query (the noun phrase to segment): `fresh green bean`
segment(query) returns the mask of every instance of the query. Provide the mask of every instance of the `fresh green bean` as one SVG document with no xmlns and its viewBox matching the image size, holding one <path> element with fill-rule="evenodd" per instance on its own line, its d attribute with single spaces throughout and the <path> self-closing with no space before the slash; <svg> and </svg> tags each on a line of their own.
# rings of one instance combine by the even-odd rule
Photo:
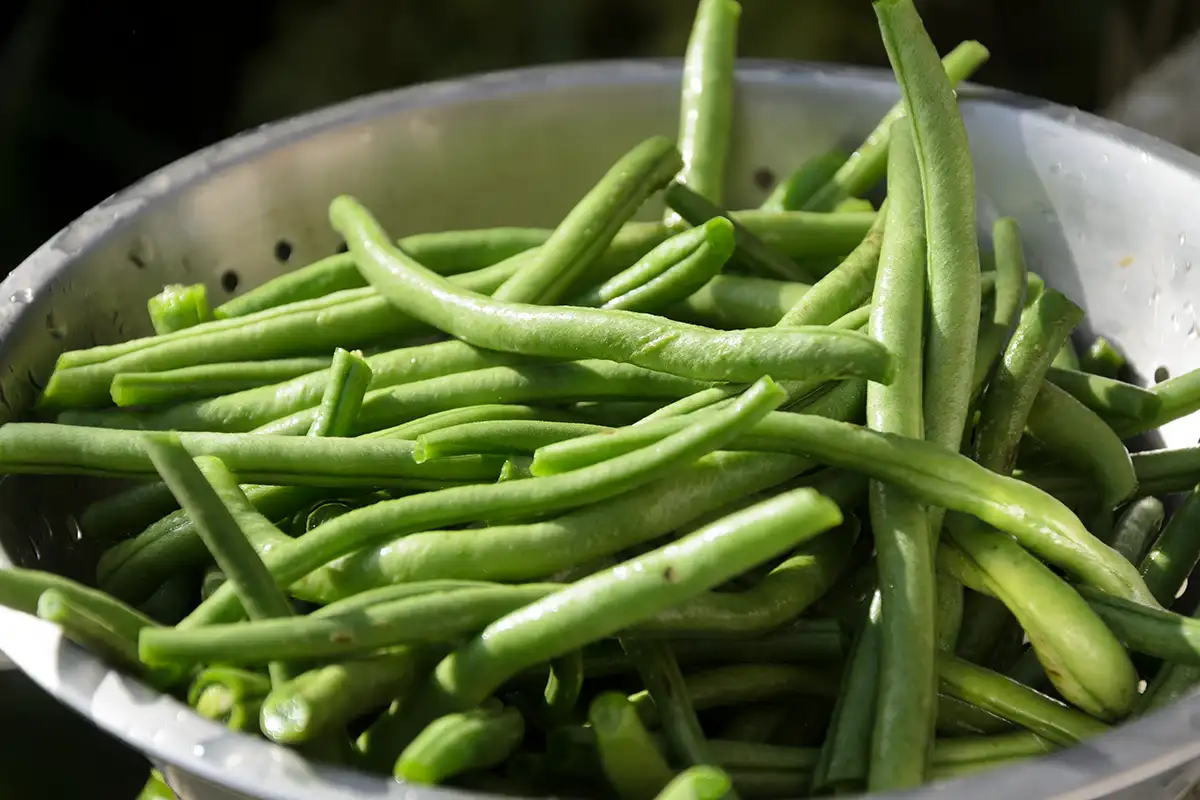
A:
<svg viewBox="0 0 1200 800">
<path fill-rule="evenodd" d="M 1030 757 L 1052 752 L 1058 748 L 1054 743 L 1031 732 L 1019 732 L 1015 733 L 943 739 L 937 740 L 932 757 L 932 765 L 937 766 L 945 766 L 953 764 L 963 764 L 1000 758 L 1015 757 Z"/>
<path fill-rule="evenodd" d="M 835 175 L 849 160 L 848 154 L 843 151 L 835 149 L 820 153 L 808 159 L 785 179 L 777 184 L 759 208 L 765 211 L 780 211 L 799 210 L 823 187 L 833 179 Z"/>
<path fill-rule="evenodd" d="M 904 110 L 909 118 L 922 179 L 928 259 L 928 304 L 930 316 L 925 364 L 924 407 L 925 437 L 930 441 L 957 451 L 961 442 L 970 404 L 978 326 L 980 321 L 979 256 L 976 234 L 974 173 L 965 130 L 951 82 L 911 0 L 879 0 L 874 5 L 886 49 L 901 90 Z"/>
<path fill-rule="evenodd" d="M 1010 534 L 1037 555 L 1077 575 L 1081 580 L 1120 596 L 1153 605 L 1153 600 L 1133 565 L 1094 538 L 1063 504 L 1031 484 L 1002 476 L 936 444 L 878 432 L 811 414 L 771 413 L 738 440 L 738 447 L 769 451 L 802 453 L 822 463 L 856 471 L 905 490 L 924 503 L 970 514 Z M 533 468 L 535 475 L 555 474 L 590 464 L 649 443 L 696 422 L 672 418 L 620 430 L 600 437 L 583 437 L 543 448 L 535 456 Z"/>
<path fill-rule="evenodd" d="M 470 639 L 440 663 L 418 701 L 376 724 L 364 742 L 365 750 L 379 758 L 444 709 L 471 707 L 519 670 L 634 625 L 740 573 L 801 540 L 839 523 L 842 516 L 833 502 L 804 487 L 787 493 L 725 518 L 665 546 L 611 569 L 585 578 L 488 626 L 480 635 Z"/>
<path fill-rule="evenodd" d="M 546 727 L 558 726 L 568 720 L 573 713 L 581 695 L 584 678 L 583 656 L 581 651 L 573 651 L 550 661 L 550 670 L 543 693 L 543 702 L 539 716 Z"/>
<path fill-rule="evenodd" d="M 691 689 L 685 679 L 669 644 L 665 642 L 636 642 L 621 638 L 621 645 L 629 659 L 634 665 L 646 689 L 629 698 L 628 702 L 635 714 L 645 725 L 655 727 L 661 725 L 671 749 L 679 762 L 690 766 L 706 764 L 715 765 L 716 761 L 697 716 Z"/>
<path fill-rule="evenodd" d="M 347 614 L 353 611 L 360 611 L 372 606 L 429 594 L 450 592 L 462 589 L 474 589 L 495 587 L 500 584 L 487 581 L 452 579 L 435 579 L 387 585 L 365 590 L 335 601 L 313 611 L 311 616 L 318 617 Z"/>
<path fill-rule="evenodd" d="M 1115 349 L 1110 341 L 1103 337 L 1097 337 L 1085 352 L 1080 357 L 1080 368 L 1084 371 L 1107 378 L 1115 379 L 1118 373 L 1126 364 L 1125 358 Z"/>
<path fill-rule="evenodd" d="M 53 590 L 69 600 L 76 608 L 85 609 L 94 617 L 100 619 L 117 634 L 125 639 L 136 640 L 141 629 L 159 625 L 153 619 L 105 593 L 85 586 L 65 577 L 42 571 L 12 567 L 0 569 L 0 604 L 31 615 L 36 615 L 40 597 L 45 592 Z"/>
<path fill-rule="evenodd" d="M 616 790 L 621 800 L 650 800 L 671 781 L 673 773 L 626 697 L 616 692 L 606 692 L 596 697 L 589 709 L 588 718 L 594 732 L 600 759 L 609 782 Z"/>
<path fill-rule="evenodd" d="M 331 221 L 347 238 L 365 273 L 394 303 L 469 343 L 522 354 L 552 357 L 597 356 L 703 380 L 754 380 L 765 372 L 777 373 L 781 378 L 832 378 L 855 374 L 883 381 L 890 380 L 891 360 L 886 350 L 865 336 L 846 331 L 830 332 L 820 328 L 761 331 L 717 332 L 629 312 L 582 309 L 569 311 L 501 303 L 472 293 L 459 291 L 391 246 L 377 222 L 351 198 L 341 196 L 330 205 Z"/>
<path fill-rule="evenodd" d="M 207 479 L 205 474 L 221 473 L 227 469 L 219 459 L 201 456 L 199 463 L 195 462 L 181 444 L 176 434 L 145 435 L 143 446 L 155 468 L 176 497 L 182 508 L 194 521 L 197 532 L 219 567 L 236 592 L 249 617 L 254 620 L 292 617 L 294 612 L 285 594 L 275 583 L 235 518 Z M 291 674 L 287 665 L 277 662 L 270 665 L 272 683 L 278 685 L 287 681 Z"/>
<path fill-rule="evenodd" d="M 1200 485 L 1192 487 L 1140 564 L 1140 571 L 1151 592 L 1159 603 L 1169 607 L 1200 560 Z"/>
<path fill-rule="evenodd" d="M 263 701 L 271 690 L 271 680 L 263 674 L 232 667 L 218 666 L 206 668 L 198 673 L 189 686 L 188 702 L 200 716 L 220 723 L 231 730 L 256 733 L 259 729 L 259 714 Z"/>
<path fill-rule="evenodd" d="M 202 284 L 185 285 L 174 284 L 165 286 L 161 292 L 148 300 L 147 307 L 152 326 L 157 334 L 165 334 L 195 326 L 212 318 L 212 313 L 209 306 L 206 287 Z"/>
<path fill-rule="evenodd" d="M 905 104 L 902 100 L 893 106 L 844 165 L 839 168 L 829 183 L 811 197 L 802 207 L 812 211 L 828 211 L 844 198 L 861 196 L 882 180 L 886 172 L 892 122 L 907 115 Z M 942 67 L 952 87 L 967 79 L 986 62 L 990 54 L 983 45 L 975 41 L 963 41 L 942 59 Z"/>
<path fill-rule="evenodd" d="M 1052 368 L 1076 371 L 1080 371 L 1080 367 L 1079 358 L 1074 347 L 1073 342 L 1067 341 L 1056 355 L 1052 364 Z"/>
<path fill-rule="evenodd" d="M 866 326 L 869 322 L 872 310 L 871 305 L 864 305 L 852 311 L 851 311 L 829 324 L 829 327 L 836 329 L 851 330 L 857 330 Z"/>
<path fill-rule="evenodd" d="M 864 198 L 846 198 L 841 201 L 832 209 L 832 213 L 847 213 L 872 212 L 876 210 L 873 203 L 869 200 Z"/>
<path fill-rule="evenodd" d="M 512 708 L 491 709 L 487 708 L 446 715 L 430 723 L 402 752 L 395 764 L 394 774 L 397 779 L 412 784 L 436 785 L 459 773 L 489 768 L 504 761 L 519 747 L 525 732 L 524 720 L 519 712 Z"/>
<path fill-rule="evenodd" d="M 416 234 L 402 238 L 398 245 L 431 269 L 448 276 L 478 270 L 495 265 L 514 255 L 539 247 L 549 238 L 551 230 L 536 228 L 501 227 Z M 228 301 L 215 309 L 215 316 L 220 319 L 244 316 L 264 310 L 345 290 L 364 287 L 366 283 L 350 253 L 339 253 L 272 279 L 262 285 Z"/>
<path fill-rule="evenodd" d="M 267 484 L 294 484 L 320 486 L 436 485 L 449 481 L 494 480 L 500 465 L 495 459 L 463 457 L 419 464 L 413 460 L 413 442 L 390 439 L 330 439 L 282 436 L 190 432 L 178 434 L 188 453 L 218 457 L 243 480 Z M 9 474 L 76 474 L 110 476 L 147 477 L 154 474 L 150 459 L 140 447 L 145 433 L 42 423 L 10 423 L 0 427 L 0 471 Z"/>
<path fill-rule="evenodd" d="M 770 488 L 810 468 L 811 462 L 792 456 L 723 452 L 711 454 L 679 471 L 600 504 L 581 508 L 556 519 L 465 531 L 429 531 L 413 533 L 345 557 L 292 586 L 291 591 L 306 599 L 325 602 L 388 584 L 449 577 L 515 582 L 541 578 L 581 562 L 588 562 L 662 536 L 745 495 Z M 798 614 L 811 601 L 809 590 L 798 590 L 797 586 L 827 587 L 836 576 L 832 567 L 845 559 L 834 547 L 823 558 L 799 557 L 751 597 L 721 596 L 727 608 L 740 601 L 769 620 Z M 734 614 L 730 624 L 752 624 L 751 620 Z M 713 619 L 698 612 L 695 622 Z"/>
<path fill-rule="evenodd" d="M 843 673 L 831 721 L 814 771 L 813 788 L 818 791 L 840 793 L 864 790 L 867 785 L 877 704 L 880 661 L 880 594 L 876 591 L 871 591 L 872 601 L 865 614 L 847 666 Z"/>
<path fill-rule="evenodd" d="M 885 208 L 878 213 L 874 223 L 858 246 L 834 269 L 819 280 L 776 324 L 781 327 L 808 325 L 828 325 L 861 305 L 870 299 L 876 271 L 880 261 L 880 250 L 884 235 L 885 220 L 889 218 Z"/>
<path fill-rule="evenodd" d="M 301 674 L 281 686 L 271 689 L 261 704 L 261 730 L 271 740 L 286 744 L 310 741 L 326 733 L 340 729 L 357 717 L 374 709 L 382 707 L 397 697 L 403 696 L 414 680 L 420 661 L 412 649 L 400 647 L 366 658 L 342 661 L 317 667 Z"/>
<path fill-rule="evenodd" d="M 1107 515 L 1135 492 L 1138 482 L 1129 453 L 1118 437 L 1100 417 L 1054 383 L 1047 381 L 1038 388 L 1026 420 L 1029 434 L 1048 447 L 1056 457 L 1089 473 L 1093 479 L 1100 511 Z"/>
<path fill-rule="evenodd" d="M 1068 747 L 1104 733 L 1109 729 L 1107 725 L 1079 711 L 1069 708 L 1050 698 L 1015 682 L 999 674 L 943 653 L 939 658 L 939 677 L 942 690 L 989 712 L 1017 723 L 1032 732 L 1056 744 Z"/>
<path fill-rule="evenodd" d="M 944 545 L 944 549 L 956 557 L 943 564 L 969 568 L 949 570 L 973 589 L 985 588 L 989 594 L 1000 599 L 1019 621 L 1052 682 L 1065 698 L 1095 717 L 1111 720 L 1127 715 L 1137 695 L 1137 674 L 1123 647 L 1102 620 L 1074 590 L 1009 537 L 987 529 L 969 518 L 954 516 L 947 526 L 954 545 Z"/>
<path fill-rule="evenodd" d="M 601 360 L 587 360 L 567 363 L 534 363 L 527 366 L 493 367 L 367 392 L 355 431 L 368 432 L 435 412 L 477 404 L 518 403 L 529 401 L 558 402 L 603 398 L 652 397 L 676 398 L 707 387 L 707 383 L 631 365 Z M 297 435 L 303 433 L 311 424 L 316 410 L 306 409 L 270 422 L 255 429 L 254 434 Z"/>
<path fill-rule="evenodd" d="M 732 785 L 731 777 L 722 770 L 712 766 L 705 765 L 691 767 L 680 773 L 656 796 L 655 800 L 721 800 L 729 795 Z"/>
<path fill-rule="evenodd" d="M 1190 491 L 1200 480 L 1200 446 L 1181 447 L 1137 452 L 1131 456 L 1138 482 L 1138 494 L 1141 496 Z"/>
<path fill-rule="evenodd" d="M 731 128 L 734 87 L 734 66 L 737 50 L 737 33 L 741 7 L 735 0 L 700 0 L 693 23 L 684 61 L 680 111 L 678 148 L 684 162 L 677 179 L 711 202 L 722 203 L 726 162 Z M 673 215 L 667 214 L 667 222 L 671 225 Z"/>
<path fill-rule="evenodd" d="M 1120 599 L 1088 587 L 1081 586 L 1077 589 L 1113 632 L 1132 650 L 1172 662 L 1194 667 L 1200 666 L 1200 620 L 1159 609 L 1154 609 Z"/>
<path fill-rule="evenodd" d="M 745 393 L 730 409 L 691 426 L 689 430 L 658 445 L 560 480 L 518 481 L 455 488 L 378 503 L 346 514 L 267 556 L 268 565 L 278 584 L 291 584 L 330 561 L 406 532 L 415 532 L 437 526 L 514 514 L 532 516 L 584 505 L 613 497 L 664 475 L 721 446 L 779 402 L 783 392 L 766 377 Z M 235 618 L 238 611 L 236 597 L 222 588 L 181 624 L 194 625 Z"/>
<path fill-rule="evenodd" d="M 628 269 L 576 298 L 573 305 L 635 311 L 657 312 L 661 308 L 682 300 L 700 289 L 718 274 L 732 253 L 734 245 L 733 227 L 727 218 L 717 217 L 697 227 L 682 232 L 668 239 Z"/>
<path fill-rule="evenodd" d="M 447 427 L 418 436 L 414 456 L 419 462 L 461 454 L 489 454 L 510 455 L 531 454 L 540 447 L 567 439 L 605 432 L 612 428 L 582 423 L 525 420 L 521 421 L 490 421 L 469 423 Z"/>
<path fill-rule="evenodd" d="M 1052 366 L 1047 373 L 1047 378 L 1093 411 L 1109 418 L 1130 421 L 1152 420 L 1158 415 L 1163 404 L 1161 396 L 1152 390 L 1143 389 L 1135 385 L 1073 369 Z"/>
<path fill-rule="evenodd" d="M 1144 564 L 1142 558 L 1157 535 L 1165 518 L 1165 509 L 1161 501 L 1156 498 L 1149 497 L 1137 499 L 1127 506 L 1115 523 L 1111 540 L 1111 546 L 1134 564 Z M 1172 597 L 1160 598 L 1155 594 L 1160 603 L 1169 603 Z M 1148 579 L 1147 586 L 1154 592 Z M 1147 577 L 1143 569 L 1143 579 Z"/>
<path fill-rule="evenodd" d="M 937 728 L 938 733 L 954 737 L 999 734 L 1014 731 L 1017 726 L 1012 722 L 958 698 L 949 695 L 939 690 Z"/>
<path fill-rule="evenodd" d="M 1012 218 L 1002 217 L 993 224 L 993 242 L 996 270 L 996 283 L 990 319 L 982 319 L 972 380 L 973 395 L 978 395 L 987 383 L 997 360 L 1004 352 L 1014 328 L 1018 324 L 1025 298 L 1028 273 L 1018 227 Z"/>
<path fill-rule="evenodd" d="M 161 481 L 139 484 L 90 504 L 79 517 L 81 534 L 90 541 L 108 543 L 126 538 L 133 532 L 142 529 L 178 508 L 177 503 L 167 487 Z"/>
<path fill-rule="evenodd" d="M 330 370 L 330 379 L 320 403 L 315 410 L 313 420 L 306 435 L 311 437 L 341 437 L 350 436 L 372 376 L 370 367 L 360 353 L 347 351 L 339 347 L 335 351 Z"/>
<path fill-rule="evenodd" d="M 638 144 L 614 164 L 601 179 L 568 214 L 529 262 L 495 292 L 496 301 L 508 303 L 553 303 L 564 295 L 578 278 L 585 274 L 618 232 L 649 196 L 666 185 L 684 164 L 674 145 L 664 137 L 651 137 Z M 365 278 L 374 284 L 371 273 L 364 261 L 366 253 L 347 238 L 350 250 Z M 389 241 L 385 244 L 395 252 L 399 252 Z"/>
<path fill-rule="evenodd" d="M 1194 412 L 1200 409 L 1200 368 L 1158 383 L 1149 389 L 1159 400 L 1158 410 L 1148 418 L 1138 420 L 1114 422 L 1114 427 L 1123 438 L 1129 438 L 1149 430 L 1155 429 Z"/>
<path fill-rule="evenodd" d="M 120 407 L 163 405 L 204 398 L 209 398 L 274 384 L 327 368 L 331 359 L 318 357 L 302 357 L 199 365 L 155 372 L 129 372 L 116 375 L 112 380 L 110 391 L 113 402 Z"/>
<path fill-rule="evenodd" d="M 98 654 L 122 668 L 139 673 L 144 671 L 137 658 L 137 640 L 118 626 L 113 625 L 82 603 L 78 603 L 61 591 L 52 588 L 43 592 L 38 599 L 36 611 L 38 617 L 58 625 L 66 638 Z"/>
<path fill-rule="evenodd" d="M 784 281 L 740 275 L 717 275 L 692 295 L 662 312 L 665 316 L 685 322 L 723 329 L 772 327 L 811 289 L 810 284 L 791 281 Z"/>
<path fill-rule="evenodd" d="M 958 580 L 938 569 L 936 576 L 937 605 L 935 620 L 935 630 L 938 650 L 945 652 L 955 652 L 964 612 L 964 588 Z"/>
</svg>

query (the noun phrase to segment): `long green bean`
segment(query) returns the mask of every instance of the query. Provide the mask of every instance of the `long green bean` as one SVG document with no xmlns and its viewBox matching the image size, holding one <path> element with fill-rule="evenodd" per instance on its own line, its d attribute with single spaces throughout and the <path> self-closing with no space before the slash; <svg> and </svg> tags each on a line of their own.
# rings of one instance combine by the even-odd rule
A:
<svg viewBox="0 0 1200 800">
<path fill-rule="evenodd" d="M 451 426 L 424 434 L 417 438 L 413 457 L 419 462 L 456 455 L 471 454 L 531 454 L 540 447 L 568 439 L 604 432 L 612 428 L 582 423 L 527 420 L 523 421 L 484 421 Z"/>
<path fill-rule="evenodd" d="M 434 721 L 404 749 L 395 763 L 394 774 L 397 779 L 412 784 L 438 784 L 459 773 L 489 768 L 505 760 L 518 748 L 524 736 L 524 720 L 519 712 L 512 708 L 484 708 L 448 715 Z"/>
<path fill-rule="evenodd" d="M 731 274 L 717 276 L 687 298 L 663 311 L 665 316 L 685 322 L 723 329 L 770 327 L 777 324 L 784 314 L 795 305 L 811 287 L 805 283 Z"/>
<path fill-rule="evenodd" d="M 1159 414 L 1163 404 L 1162 396 L 1153 390 L 1149 390 L 1124 382 L 1072 369 L 1053 366 L 1047 373 L 1047 379 L 1068 392 L 1077 400 L 1097 413 L 1113 420 L 1121 420 L 1123 425 L 1128 421 L 1152 420 Z"/>
<path fill-rule="evenodd" d="M 1155 429 L 1194 412 L 1200 409 L 1200 368 L 1174 377 L 1159 383 L 1149 389 L 1159 401 L 1157 410 L 1144 418 L 1118 422 L 1114 422 L 1114 427 L 1123 438 L 1130 438 L 1146 431 Z"/>
<path fill-rule="evenodd" d="M 1133 563 L 1142 565 L 1143 579 L 1147 577 L 1142 558 L 1158 534 L 1165 517 L 1165 509 L 1161 501 L 1156 498 L 1150 497 L 1135 500 L 1126 507 L 1114 525 L 1110 545 Z M 1147 579 L 1147 586 L 1160 602 L 1169 604 L 1171 597 L 1161 598 Z"/>
<path fill-rule="evenodd" d="M 1140 571 L 1151 592 L 1161 604 L 1168 607 L 1200 561 L 1200 485 L 1192 488 L 1175 512 L 1140 564 Z"/>
<path fill-rule="evenodd" d="M 716 760 L 699 721 L 691 690 L 683 675 L 669 643 L 631 641 L 621 638 L 621 645 L 629 659 L 633 664 L 646 689 L 628 699 L 635 714 L 645 725 L 657 727 L 661 725 L 671 749 L 679 762 L 690 766 L 706 764 L 715 765 Z"/>
<path fill-rule="evenodd" d="M 606 692 L 596 697 L 589 709 L 588 718 L 594 732 L 600 759 L 606 776 L 622 800 L 651 800 L 673 777 L 673 773 L 626 697 L 616 692 Z"/>
<path fill-rule="evenodd" d="M 131 407 L 172 404 L 183 401 L 214 397 L 274 384 L 327 368 L 331 359 L 318 357 L 304 357 L 267 360 L 205 364 L 155 372 L 127 372 L 116 375 L 112 380 L 110 391 L 113 402 L 119 407 Z"/>
<path fill-rule="evenodd" d="M 834 149 L 816 154 L 804 162 L 783 180 L 778 182 L 759 207 L 761 210 L 772 211 L 799 210 L 820 190 L 833 179 L 835 175 L 849 160 L 849 155 L 841 150 Z"/>
<path fill-rule="evenodd" d="M 590 356 L 620 361 L 702 380 L 753 380 L 767 372 L 783 378 L 834 378 L 853 374 L 888 382 L 892 367 L 889 353 L 868 337 L 850 332 L 832 332 L 817 328 L 718 332 L 633 313 L 590 309 L 558 310 L 494 301 L 477 294 L 461 291 L 393 248 L 377 222 L 354 200 L 341 196 L 330 205 L 331 222 L 345 235 L 365 274 L 393 303 L 467 342 L 500 350 L 549 357 Z"/>
<path fill-rule="evenodd" d="M 982 320 L 972 380 L 972 395 L 978 395 L 987 383 L 997 360 L 1004 352 L 1014 327 L 1018 323 L 1025 298 L 1028 273 L 1018 227 L 1012 218 L 1002 217 L 993 224 L 993 241 L 996 269 L 996 283 L 991 318 Z"/>
<path fill-rule="evenodd" d="M 125 669 L 141 674 L 144 670 L 137 657 L 137 640 L 129 636 L 127 631 L 122 630 L 58 589 L 48 589 L 38 598 L 36 612 L 38 617 L 58 625 L 66 638 L 97 653 L 111 662 Z"/>
</svg>

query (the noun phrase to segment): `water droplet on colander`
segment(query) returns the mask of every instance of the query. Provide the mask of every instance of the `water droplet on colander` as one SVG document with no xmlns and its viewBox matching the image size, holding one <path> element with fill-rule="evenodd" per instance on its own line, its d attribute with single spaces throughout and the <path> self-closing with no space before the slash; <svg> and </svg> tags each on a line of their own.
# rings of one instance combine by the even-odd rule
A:
<svg viewBox="0 0 1200 800">
<path fill-rule="evenodd" d="M 1063 168 L 1062 164 L 1060 162 L 1056 162 L 1050 165 L 1049 170 L 1051 174 L 1057 174 L 1061 172 Z"/>
<path fill-rule="evenodd" d="M 1190 327 L 1187 333 L 1188 338 L 1194 340 L 1200 338 L 1200 331 L 1198 331 L 1197 324 L 1193 323 Z"/>
<path fill-rule="evenodd" d="M 193 756 L 200 757 L 204 757 L 206 753 L 206 749 L 204 745 L 200 744 L 196 744 L 192 749 Z"/>
<path fill-rule="evenodd" d="M 1185 245 L 1187 241 L 1186 232 L 1181 232 L 1178 237 L 1178 241 L 1180 245 Z"/>
<path fill-rule="evenodd" d="M 14 292 L 10 297 L 10 302 L 22 304 L 27 304 L 31 302 L 33 297 L 33 293 L 31 289 L 26 288 Z"/>
<path fill-rule="evenodd" d="M 1170 315 L 1170 320 L 1173 330 L 1177 332 L 1181 329 L 1179 318 L 1177 313 L 1173 312 Z"/>
<path fill-rule="evenodd" d="M 1107 153 L 1102 153 L 1100 157 L 1102 163 L 1108 163 L 1110 159 L 1109 154 Z"/>
</svg>

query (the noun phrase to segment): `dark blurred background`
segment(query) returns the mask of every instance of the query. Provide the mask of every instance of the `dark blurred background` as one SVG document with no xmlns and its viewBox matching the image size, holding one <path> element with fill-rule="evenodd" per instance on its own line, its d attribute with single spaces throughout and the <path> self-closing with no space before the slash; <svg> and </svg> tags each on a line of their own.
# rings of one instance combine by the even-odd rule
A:
<svg viewBox="0 0 1200 800">
<path fill-rule="evenodd" d="M 130 0 L 0 0 L 0 276 L 79 213 L 147 173 L 185 154 L 246 128 L 365 93 L 465 74 L 557 61 L 682 56 L 694 10 L 694 0 L 209 0 L 205 3 Z M 1200 0 L 917 0 L 928 28 L 943 52 L 964 38 L 980 38 L 994 55 L 975 80 L 1095 111 L 1108 110 L 1136 81 L 1200 27 Z M 145 778 L 146 763 L 97 734 L 14 673 L 0 674 L 0 797 L 132 798 Z M 741 53 L 747 57 L 884 65 L 886 61 L 868 0 L 742 0 Z M 1196 70 L 1184 70 L 1181 82 L 1190 88 Z M 72 769 L 59 766 L 69 751 Z"/>
<path fill-rule="evenodd" d="M 200 4 L 146 0 L 3 0 L 0 4 L 0 275 L 7 272 L 38 244 L 91 205 L 173 159 L 245 128 L 368 92 L 469 73 L 557 61 L 682 55 L 694 7 L 693 0 L 215 0 Z M 976 80 L 1091 110 L 1103 108 L 1134 78 L 1200 24 L 1200 0 L 918 0 L 929 30 L 943 51 L 964 38 L 981 38 L 994 56 Z M 881 65 L 886 62 L 868 0 L 743 0 L 741 52 L 747 56 Z"/>
</svg>

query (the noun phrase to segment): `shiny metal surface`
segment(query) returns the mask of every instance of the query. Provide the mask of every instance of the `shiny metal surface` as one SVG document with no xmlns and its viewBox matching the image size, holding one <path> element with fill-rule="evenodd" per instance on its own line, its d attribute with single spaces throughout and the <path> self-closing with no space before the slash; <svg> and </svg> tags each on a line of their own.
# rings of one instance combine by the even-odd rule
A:
<svg viewBox="0 0 1200 800">
<path fill-rule="evenodd" d="M 146 333 L 144 301 L 167 281 L 205 281 L 215 299 L 331 252 L 338 242 L 325 221 L 326 203 L 339 192 L 356 194 L 396 233 L 497 224 L 553 224 L 617 156 L 642 137 L 676 129 L 679 64 L 619 62 L 513 72 L 380 94 L 243 134 L 171 165 L 98 206 L 38 250 L 0 286 L 0 419 L 25 413 L 60 350 Z M 1200 257 L 1200 160 L 1161 142 L 1084 114 L 1014 95 L 966 88 L 961 99 L 977 166 L 981 227 L 1001 213 L 1017 217 L 1025 234 L 1031 267 L 1086 307 L 1090 324 L 1117 343 L 1144 377 L 1200 367 L 1196 310 Z M 0 649 L 49 691 L 169 768 L 169 777 L 184 798 L 252 797 L 305 800 L 370 796 L 432 799 L 456 796 L 311 765 L 288 750 L 232 733 L 192 715 L 185 707 L 109 670 L 38 620 L 0 609 Z M 740 70 L 734 150 L 727 184 L 732 206 L 755 204 L 765 195 L 753 178 L 764 167 L 781 176 L 807 156 L 836 144 L 854 145 L 897 96 L 891 76 L 879 72 L 751 62 Z M 969 779 L 926 788 L 904 796 L 995 798 L 1176 798 L 1195 781 L 1200 753 L 1200 698 L 1061 754 Z M 23 479 L 0 482 L 0 547 L 14 562 L 86 576 L 97 553 L 73 534 L 71 513 L 86 500 L 82 483 Z M 1163 430 L 1168 444 L 1193 444 L 1200 435 L 1200 420 L 1183 420 Z M 283 239 L 293 247 L 288 265 L 275 261 L 276 244 Z"/>
</svg>

